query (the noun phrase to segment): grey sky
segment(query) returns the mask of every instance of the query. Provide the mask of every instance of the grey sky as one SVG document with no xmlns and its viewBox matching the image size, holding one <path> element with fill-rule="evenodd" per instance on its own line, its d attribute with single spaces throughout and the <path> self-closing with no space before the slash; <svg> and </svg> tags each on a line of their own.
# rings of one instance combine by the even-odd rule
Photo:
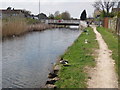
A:
<svg viewBox="0 0 120 90">
<path fill-rule="evenodd" d="M 53 15 L 55 11 L 61 11 L 59 12 L 68 11 L 71 15 L 73 17 L 78 18 L 80 17 L 80 13 L 85 9 L 87 10 L 88 16 L 91 16 L 93 14 L 94 8 L 92 6 L 92 2 L 93 4 L 94 0 L 83 0 L 85 1 L 81 0 L 40 0 L 41 4 L 40 2 L 40 8 L 41 12 L 45 13 L 46 15 L 47 13 L 47 17 L 50 13 L 53 13 Z M 39 0 L 28 0 L 30 1 L 26 0 L 3 0 L 5 1 L 0 1 L 1 4 L 2 2 L 2 6 L 0 6 L 0 8 L 5 9 L 9 6 L 14 7 L 16 9 L 25 9 L 30 11 L 34 14 L 38 14 L 39 12 Z"/>
</svg>

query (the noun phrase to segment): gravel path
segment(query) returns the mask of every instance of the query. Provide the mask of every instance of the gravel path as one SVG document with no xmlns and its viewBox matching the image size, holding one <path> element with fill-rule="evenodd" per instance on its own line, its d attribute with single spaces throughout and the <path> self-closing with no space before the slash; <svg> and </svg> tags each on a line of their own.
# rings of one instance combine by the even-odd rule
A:
<svg viewBox="0 0 120 90">
<path fill-rule="evenodd" d="M 114 65 L 115 64 L 114 60 L 110 57 L 112 53 L 108 48 L 108 47 L 102 37 L 100 33 L 97 31 L 95 26 L 93 26 L 94 31 L 96 35 L 96 39 L 97 39 L 99 45 L 98 56 L 96 60 L 96 64 L 97 64 L 95 68 L 91 70 L 90 71 L 90 75 L 91 79 L 88 80 L 88 88 L 118 88 L 118 83 L 117 76 Z"/>
</svg>

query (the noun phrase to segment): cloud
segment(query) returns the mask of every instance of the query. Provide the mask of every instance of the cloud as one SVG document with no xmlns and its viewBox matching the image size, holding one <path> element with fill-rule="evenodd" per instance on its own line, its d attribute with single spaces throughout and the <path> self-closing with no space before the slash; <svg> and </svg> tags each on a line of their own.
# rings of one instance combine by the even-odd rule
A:
<svg viewBox="0 0 120 90">
<path fill-rule="evenodd" d="M 40 2 L 45 2 L 43 3 L 48 2 L 94 2 L 96 0 L 40 0 Z M 39 0 L 0 0 L 0 2 L 39 2 Z"/>
<path fill-rule="evenodd" d="M 85 9 L 86 9 L 89 17 L 90 14 L 91 16 L 94 10 L 93 6 L 92 8 L 92 3 L 90 2 L 67 2 L 68 0 L 63 1 L 65 2 L 55 2 L 58 0 L 49 0 L 49 3 L 48 0 L 40 0 L 41 1 L 40 6 L 40 8 L 41 12 L 42 12 L 48 15 L 51 13 L 53 13 L 54 15 L 55 11 L 65 12 L 63 11 L 67 11 L 72 15 L 70 16 L 78 18 L 80 17 L 80 13 Z M 0 8 L 6 9 L 9 5 L 10 6 L 16 9 L 25 9 L 31 11 L 32 13 L 37 15 L 39 12 L 39 0 L 35 1 L 37 0 L 32 1 L 34 0 L 28 0 L 30 1 L 26 0 L 22 0 L 18 2 L 19 1 L 13 0 L 11 1 L 11 0 L 8 1 L 10 1 L 12 2 L 5 2 L 1 3 L 3 4 L 1 8 L 1 5 Z M 77 0 L 73 0 L 76 1 L 77 1 Z M 64 0 L 60 0 L 62 1 Z M 14 1 L 15 1 L 14 3 L 13 1 Z M 80 1 L 82 0 L 79 0 Z M 51 1 L 53 2 L 50 2 Z"/>
</svg>

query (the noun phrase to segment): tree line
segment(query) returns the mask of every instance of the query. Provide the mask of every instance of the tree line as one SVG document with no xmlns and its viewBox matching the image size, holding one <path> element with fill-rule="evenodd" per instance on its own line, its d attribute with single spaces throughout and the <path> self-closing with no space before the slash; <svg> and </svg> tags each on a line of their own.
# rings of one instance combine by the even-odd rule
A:
<svg viewBox="0 0 120 90">
<path fill-rule="evenodd" d="M 54 14 L 50 14 L 47 18 L 47 15 L 43 13 L 38 14 L 38 17 L 41 19 L 54 19 L 58 20 L 62 19 L 65 20 L 76 19 L 78 18 L 75 18 L 71 17 L 70 13 L 67 11 L 61 13 L 58 11 L 57 10 Z M 80 19 L 82 20 L 86 20 L 87 18 L 87 14 L 85 9 L 81 14 Z"/>
<path fill-rule="evenodd" d="M 97 10 L 101 11 L 101 17 L 114 17 L 114 14 L 116 14 L 110 11 L 116 6 L 116 4 L 120 1 L 118 0 L 98 0 L 94 2 L 93 7 Z"/>
<path fill-rule="evenodd" d="M 57 10 L 54 14 L 50 14 L 48 18 L 51 19 L 55 19 L 59 20 L 60 19 L 67 20 L 71 19 L 71 16 L 69 12 L 67 11 L 61 13 L 58 11 Z"/>
</svg>

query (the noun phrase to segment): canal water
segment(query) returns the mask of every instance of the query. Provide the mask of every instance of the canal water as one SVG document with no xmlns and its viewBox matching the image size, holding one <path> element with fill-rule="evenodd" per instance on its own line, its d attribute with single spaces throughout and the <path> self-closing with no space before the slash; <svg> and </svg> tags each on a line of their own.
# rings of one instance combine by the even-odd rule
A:
<svg viewBox="0 0 120 90">
<path fill-rule="evenodd" d="M 39 88 L 45 85 L 45 81 L 49 78 L 47 78 L 49 72 L 50 72 L 53 65 L 56 61 L 59 56 L 63 54 L 68 47 L 69 46 L 73 43 L 76 38 L 80 35 L 81 31 L 78 30 L 74 28 L 75 29 L 69 29 L 64 28 L 60 29 L 56 29 L 48 30 L 40 32 L 32 32 L 22 36 L 9 39 L 3 40 L 2 45 L 2 87 L 5 88 Z"/>
</svg>

